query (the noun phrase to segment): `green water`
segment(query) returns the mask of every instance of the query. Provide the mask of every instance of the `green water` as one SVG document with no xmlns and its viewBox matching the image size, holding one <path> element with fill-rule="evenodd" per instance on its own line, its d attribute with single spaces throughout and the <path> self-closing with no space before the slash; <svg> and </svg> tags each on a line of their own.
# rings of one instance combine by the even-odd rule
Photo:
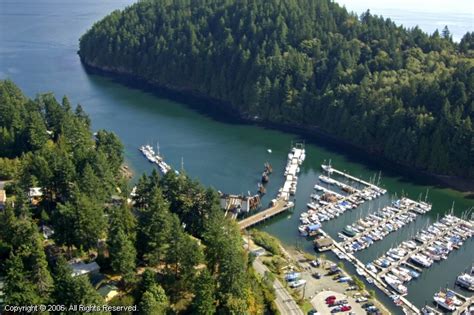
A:
<svg viewBox="0 0 474 315">
<path fill-rule="evenodd" d="M 134 1 L 121 0 L 68 2 L 64 3 L 54 0 L 26 1 L 0 1 L 0 78 L 11 78 L 32 98 L 37 92 L 53 91 L 59 98 L 66 93 L 74 103 L 81 103 L 90 115 L 95 129 L 103 128 L 115 131 L 124 142 L 127 161 L 137 175 L 151 170 L 153 166 L 145 161 L 138 151 L 138 146 L 147 143 L 154 144 L 159 140 L 160 150 L 170 164 L 179 168 L 183 160 L 186 173 L 206 184 L 225 192 L 238 193 L 255 192 L 265 161 L 271 162 L 274 169 L 268 188 L 268 193 L 263 201 L 265 205 L 283 183 L 283 171 L 291 142 L 299 138 L 295 135 L 254 126 L 216 121 L 182 104 L 165 99 L 157 95 L 122 85 L 109 78 L 86 74 L 76 53 L 78 46 L 78 38 L 96 21 L 114 9 L 122 8 Z M 346 225 L 376 209 L 389 203 L 394 194 L 415 198 L 429 190 L 428 200 L 433 203 L 433 211 L 357 255 L 364 263 L 373 260 L 392 246 L 407 238 L 416 230 L 454 206 L 454 211 L 459 214 L 474 205 L 474 200 L 465 198 L 460 192 L 435 187 L 414 177 L 401 176 L 401 170 L 393 170 L 353 152 L 336 150 L 321 142 L 306 139 L 307 158 L 301 169 L 296 198 L 296 210 L 273 219 L 260 227 L 275 235 L 288 245 L 300 247 L 312 252 L 311 242 L 298 237 L 297 229 L 299 213 L 303 211 L 320 173 L 320 163 L 331 158 L 333 166 L 357 176 L 367 179 L 382 171 L 381 185 L 389 190 L 388 194 L 338 218 L 324 225 L 324 229 L 334 236 Z M 447 285 L 452 287 L 456 276 L 474 262 L 474 241 L 468 241 L 460 250 L 453 252 L 447 260 L 435 265 L 420 278 L 409 285 L 409 298 L 419 306 L 432 299 L 432 295 L 439 287 Z M 272 149 L 271 155 L 267 151 L 268 147 Z"/>
</svg>

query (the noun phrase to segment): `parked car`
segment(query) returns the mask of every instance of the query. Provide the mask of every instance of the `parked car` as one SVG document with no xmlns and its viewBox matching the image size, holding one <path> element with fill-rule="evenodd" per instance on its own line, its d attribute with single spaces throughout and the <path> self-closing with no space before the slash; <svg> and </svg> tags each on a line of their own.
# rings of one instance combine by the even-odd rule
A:
<svg viewBox="0 0 474 315">
<path fill-rule="evenodd" d="M 363 303 L 362 308 L 366 309 L 370 307 L 372 307 L 375 305 L 373 303 L 369 302 L 368 302 L 364 304 Z"/>
<path fill-rule="evenodd" d="M 318 272 L 316 272 L 311 275 L 316 279 L 321 279 L 322 275 Z"/>
<path fill-rule="evenodd" d="M 320 265 L 319 261 L 315 260 L 312 260 L 310 263 L 311 266 L 315 267 L 319 267 Z"/>
<path fill-rule="evenodd" d="M 321 314 L 314 309 L 310 309 L 312 310 L 308 311 L 307 315 L 319 315 Z"/>
<path fill-rule="evenodd" d="M 327 297 L 326 297 L 325 301 L 327 302 L 329 300 L 335 300 L 336 298 L 336 296 L 332 295 Z"/>
<path fill-rule="evenodd" d="M 350 305 L 342 305 L 340 311 L 343 312 L 350 311 L 352 309 Z"/>
<path fill-rule="evenodd" d="M 339 307 L 336 307 L 331 310 L 331 313 L 335 313 L 340 312 L 341 308 L 342 307 L 337 306 Z"/>
<path fill-rule="evenodd" d="M 295 281 L 291 282 L 290 282 L 289 286 L 292 288 L 296 288 L 302 286 L 306 283 L 306 280 L 302 279 L 298 280 Z"/>
<path fill-rule="evenodd" d="M 358 303 L 362 303 L 367 301 L 368 300 L 367 298 L 362 296 L 362 297 L 357 298 L 356 301 Z"/>
</svg>

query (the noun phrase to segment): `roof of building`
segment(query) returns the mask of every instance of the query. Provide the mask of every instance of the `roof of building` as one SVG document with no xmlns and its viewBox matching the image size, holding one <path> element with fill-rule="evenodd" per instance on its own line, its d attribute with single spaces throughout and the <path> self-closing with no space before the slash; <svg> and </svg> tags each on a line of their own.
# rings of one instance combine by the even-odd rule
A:
<svg viewBox="0 0 474 315">
<path fill-rule="evenodd" d="M 315 240 L 314 243 L 318 248 L 326 247 L 332 245 L 333 241 L 329 238 L 324 237 Z"/>
<path fill-rule="evenodd" d="M 70 263 L 70 265 L 72 269 L 72 275 L 73 277 L 86 274 L 93 272 L 95 272 L 100 270 L 100 266 L 95 262 L 87 263 L 82 262 L 79 262 L 75 263 Z"/>
<path fill-rule="evenodd" d="M 106 301 L 108 301 L 118 294 L 118 289 L 115 285 L 111 284 L 107 284 L 105 285 L 100 287 L 97 291 Z"/>
<path fill-rule="evenodd" d="M 30 199 L 32 197 L 39 197 L 43 196 L 42 188 L 40 187 L 31 187 L 29 190 L 29 195 Z"/>
</svg>

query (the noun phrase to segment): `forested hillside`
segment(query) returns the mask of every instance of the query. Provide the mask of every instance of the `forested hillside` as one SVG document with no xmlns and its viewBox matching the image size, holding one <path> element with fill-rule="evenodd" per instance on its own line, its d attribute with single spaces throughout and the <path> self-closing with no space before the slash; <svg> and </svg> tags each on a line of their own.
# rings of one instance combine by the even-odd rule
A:
<svg viewBox="0 0 474 315">
<path fill-rule="evenodd" d="M 7 198 L 5 209 L 0 209 L 0 281 L 4 286 L 1 291 L 0 311 L 4 305 L 16 306 L 40 304 L 63 305 L 105 305 L 100 289 L 113 285 L 118 287 L 118 295 L 106 303 L 110 305 L 138 306 L 137 314 L 261 314 L 273 308 L 274 295 L 270 282 L 254 273 L 237 225 L 233 220 L 226 218 L 220 208 L 217 193 L 188 178 L 183 172 L 179 176 L 171 172 L 162 178 L 155 172 L 141 177 L 133 194 L 129 190 L 127 181 L 120 171 L 123 160 L 123 148 L 119 139 L 112 133 L 102 130 L 94 134 L 90 130 L 90 120 L 79 105 L 74 110 L 65 96 L 60 104 L 51 94 L 42 94 L 33 100 L 27 98 L 11 81 L 0 81 L 0 159 L 9 168 L 0 178 L 10 180 L 6 186 Z M 99 264 L 103 279 L 97 282 L 97 276 L 72 275 L 71 263 L 79 261 Z M 58 309 L 58 314 L 82 314 L 83 312 Z M 31 196 L 31 187 L 40 193 Z"/>
<path fill-rule="evenodd" d="M 279 0 L 257 1 L 214 0 L 180 1 L 157 0 L 140 2 L 122 11 L 115 11 L 92 27 L 80 40 L 80 56 L 85 64 L 112 72 L 133 75 L 157 85 L 181 91 L 196 93 L 222 102 L 223 106 L 229 106 L 243 117 L 323 131 L 393 161 L 439 174 L 457 175 L 474 178 L 473 98 L 474 84 L 474 35 L 467 33 L 459 44 L 453 43 L 448 29 L 428 35 L 417 28 L 407 30 L 386 19 L 365 13 L 359 17 L 328 0 Z"/>
</svg>

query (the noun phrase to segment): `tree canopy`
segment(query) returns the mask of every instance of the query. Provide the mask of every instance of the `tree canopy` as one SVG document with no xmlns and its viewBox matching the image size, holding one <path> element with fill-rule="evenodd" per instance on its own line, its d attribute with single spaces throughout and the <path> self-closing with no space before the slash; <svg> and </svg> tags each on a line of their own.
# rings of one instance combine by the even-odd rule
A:
<svg viewBox="0 0 474 315">
<path fill-rule="evenodd" d="M 398 26 L 390 20 L 366 12 L 357 16 L 329 0 L 245 1 L 217 0 L 179 1 L 157 0 L 139 2 L 121 11 L 115 11 L 92 27 L 80 40 L 80 56 L 87 65 L 144 79 L 154 84 L 215 99 L 244 117 L 322 131 L 393 161 L 435 173 L 474 177 L 473 102 L 474 81 L 473 60 L 474 35 L 467 33 L 458 45 L 453 42 L 448 29 L 428 35 L 417 27 L 409 29 Z"/>
</svg>

